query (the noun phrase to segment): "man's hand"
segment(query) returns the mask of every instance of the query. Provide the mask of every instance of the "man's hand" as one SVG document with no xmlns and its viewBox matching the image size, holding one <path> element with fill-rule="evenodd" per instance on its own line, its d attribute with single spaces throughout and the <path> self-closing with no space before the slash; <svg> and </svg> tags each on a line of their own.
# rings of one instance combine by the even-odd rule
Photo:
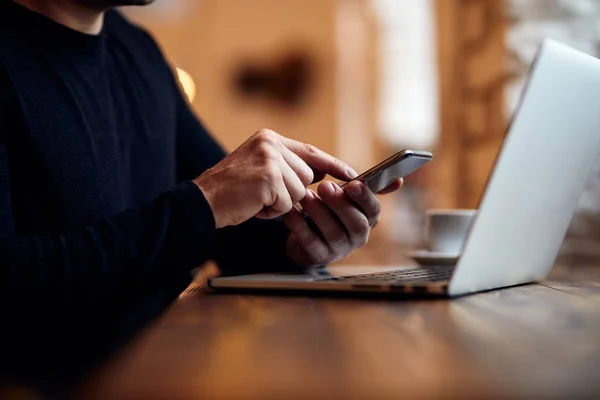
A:
<svg viewBox="0 0 600 400">
<path fill-rule="evenodd" d="M 301 266 L 314 266 L 328 264 L 348 256 L 352 251 L 365 245 L 368 239 L 372 227 L 378 222 L 381 205 L 375 194 L 372 193 L 364 183 L 358 181 L 350 182 L 345 188 L 345 192 L 337 185 L 330 181 L 324 181 L 317 187 L 318 195 L 309 189 L 301 203 L 303 209 L 313 221 L 320 232 L 315 232 L 309 225 L 300 211 L 294 207 L 289 213 L 284 216 L 284 220 L 291 233 L 287 242 L 287 253 L 291 260 Z M 402 179 L 398 180 L 379 193 L 381 194 L 393 192 L 402 186 Z"/>
<path fill-rule="evenodd" d="M 312 183 L 316 176 L 321 178 L 326 174 L 345 181 L 355 178 L 356 174 L 348 165 L 312 146 L 283 137 L 270 130 L 260 130 L 238 148 L 217 164 L 193 181 L 202 191 L 213 212 L 217 228 L 239 224 L 253 217 L 268 219 L 280 216 L 289 212 L 293 205 L 305 197 L 306 187 Z"/>
</svg>

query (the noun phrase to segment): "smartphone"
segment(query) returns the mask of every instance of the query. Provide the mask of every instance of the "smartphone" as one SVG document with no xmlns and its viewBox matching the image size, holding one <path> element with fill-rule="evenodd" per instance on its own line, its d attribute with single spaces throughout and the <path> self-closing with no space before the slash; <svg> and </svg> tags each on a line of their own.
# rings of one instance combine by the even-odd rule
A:
<svg viewBox="0 0 600 400">
<path fill-rule="evenodd" d="M 432 153 L 425 151 L 404 149 L 400 151 L 361 174 L 353 180 L 359 180 L 364 182 L 373 193 L 377 193 L 392 184 L 396 179 L 404 177 L 431 161 L 433 157 Z M 344 183 L 341 187 L 343 188 L 347 183 Z"/>
</svg>

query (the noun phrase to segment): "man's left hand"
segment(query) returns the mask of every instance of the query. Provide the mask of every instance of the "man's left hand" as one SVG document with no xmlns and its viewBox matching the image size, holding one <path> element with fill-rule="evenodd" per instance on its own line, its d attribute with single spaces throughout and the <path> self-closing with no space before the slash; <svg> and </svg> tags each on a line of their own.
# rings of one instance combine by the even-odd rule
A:
<svg viewBox="0 0 600 400">
<path fill-rule="evenodd" d="M 318 194 L 308 188 L 304 199 L 300 201 L 304 211 L 313 221 L 320 232 L 316 232 L 309 226 L 302 213 L 295 207 L 283 217 L 286 225 L 291 232 L 287 242 L 287 253 L 291 260 L 298 265 L 306 267 L 310 266 L 325 265 L 346 257 L 353 251 L 367 244 L 371 229 L 379 220 L 381 205 L 375 194 L 371 192 L 365 184 L 359 181 L 351 181 L 343 190 L 336 184 L 330 181 L 324 181 L 317 188 Z M 402 180 L 399 179 L 378 194 L 390 193 L 402 187 Z"/>
</svg>

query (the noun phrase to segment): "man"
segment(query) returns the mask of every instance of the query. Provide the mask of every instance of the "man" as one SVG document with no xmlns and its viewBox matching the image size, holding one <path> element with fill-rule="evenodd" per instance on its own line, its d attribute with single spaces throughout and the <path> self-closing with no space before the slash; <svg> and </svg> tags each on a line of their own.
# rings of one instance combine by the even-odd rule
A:
<svg viewBox="0 0 600 400">
<path fill-rule="evenodd" d="M 357 175 L 348 165 L 313 147 L 281 136 L 269 130 L 260 130 L 227 157 L 191 112 L 166 61 L 149 34 L 125 21 L 112 7 L 129 4 L 148 4 L 151 0 L 0 0 L 0 273 L 0 299 L 3 308 L 15 322 L 10 325 L 15 338 L 32 332 L 39 349 L 64 348 L 62 355 L 102 347 L 102 343 L 136 330 L 138 320 L 154 316 L 189 283 L 191 269 L 212 258 L 226 274 L 263 270 L 281 270 L 331 263 L 363 245 L 379 216 L 380 202 L 362 183 L 354 182 L 347 187 L 348 196 L 336 185 L 326 180 L 319 185 L 317 195 L 306 186 L 327 174 L 346 181 Z M 294 205 L 299 201 L 317 229 L 313 229 Z M 386 190 L 394 191 L 402 184 L 400 180 Z"/>
</svg>

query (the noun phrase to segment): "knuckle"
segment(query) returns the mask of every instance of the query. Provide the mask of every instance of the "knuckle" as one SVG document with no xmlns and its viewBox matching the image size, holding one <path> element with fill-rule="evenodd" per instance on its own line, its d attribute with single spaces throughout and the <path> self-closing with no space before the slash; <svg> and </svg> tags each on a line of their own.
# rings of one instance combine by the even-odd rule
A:
<svg viewBox="0 0 600 400">
<path fill-rule="evenodd" d="M 265 181 L 270 185 L 279 180 L 281 176 L 280 170 L 274 162 L 268 162 L 270 163 L 266 163 L 262 170 L 262 176 Z"/>
<path fill-rule="evenodd" d="M 317 147 L 313 145 L 309 144 L 305 144 L 305 151 L 307 155 L 314 156 L 318 155 L 320 153 Z"/>
<path fill-rule="evenodd" d="M 379 215 L 381 211 L 381 203 L 376 197 L 372 207 L 373 213 L 377 219 L 379 219 Z"/>
<path fill-rule="evenodd" d="M 345 233 L 340 231 L 336 231 L 332 233 L 331 233 L 329 237 L 329 243 L 333 246 L 342 244 L 346 242 L 347 241 L 347 237 Z"/>
<path fill-rule="evenodd" d="M 292 208 L 294 203 L 292 200 L 292 199 L 288 193 L 287 195 L 283 196 L 282 197 L 282 204 L 284 208 L 286 213 L 290 211 Z"/>
<path fill-rule="evenodd" d="M 267 130 L 259 130 L 255 135 L 255 139 L 252 143 L 254 150 L 259 157 L 265 160 L 273 159 L 276 158 L 279 153 L 278 149 L 277 151 L 278 140 L 275 133 L 271 131 Z"/>
<path fill-rule="evenodd" d="M 270 206 L 275 203 L 276 199 L 276 193 L 273 192 L 268 185 L 265 185 L 264 190 L 261 191 L 260 196 L 260 201 L 262 202 L 263 206 Z"/>
<path fill-rule="evenodd" d="M 363 237 L 368 236 L 370 229 L 370 225 L 369 221 L 365 218 L 361 218 L 357 220 L 356 224 L 355 233 L 361 237 Z"/>
<path fill-rule="evenodd" d="M 288 197 L 286 198 L 281 200 L 280 211 L 281 214 L 285 214 L 289 212 L 292 209 L 293 205 L 293 204 L 290 198 Z"/>
<path fill-rule="evenodd" d="M 269 144 L 273 144 L 277 143 L 277 134 L 273 131 L 269 129 L 261 129 L 256 132 L 255 136 L 258 142 L 265 142 Z"/>
<path fill-rule="evenodd" d="M 298 176 L 304 186 L 305 187 L 309 185 L 313 182 L 314 178 L 314 173 L 312 169 L 307 166 L 304 168 L 298 173 Z"/>
<path fill-rule="evenodd" d="M 269 142 L 259 141 L 261 142 L 257 142 L 256 149 L 256 151 L 259 157 L 263 160 L 269 161 L 275 159 L 277 155 L 277 151 L 275 150 L 274 146 L 268 143 Z"/>
<path fill-rule="evenodd" d="M 343 162 L 336 158 L 333 158 L 332 162 L 335 169 L 340 169 L 338 170 L 345 169 L 346 165 Z"/>
<path fill-rule="evenodd" d="M 300 188 L 291 189 L 290 194 L 291 199 L 294 204 L 298 202 L 304 198 L 306 193 L 304 189 L 304 187 Z"/>
</svg>

